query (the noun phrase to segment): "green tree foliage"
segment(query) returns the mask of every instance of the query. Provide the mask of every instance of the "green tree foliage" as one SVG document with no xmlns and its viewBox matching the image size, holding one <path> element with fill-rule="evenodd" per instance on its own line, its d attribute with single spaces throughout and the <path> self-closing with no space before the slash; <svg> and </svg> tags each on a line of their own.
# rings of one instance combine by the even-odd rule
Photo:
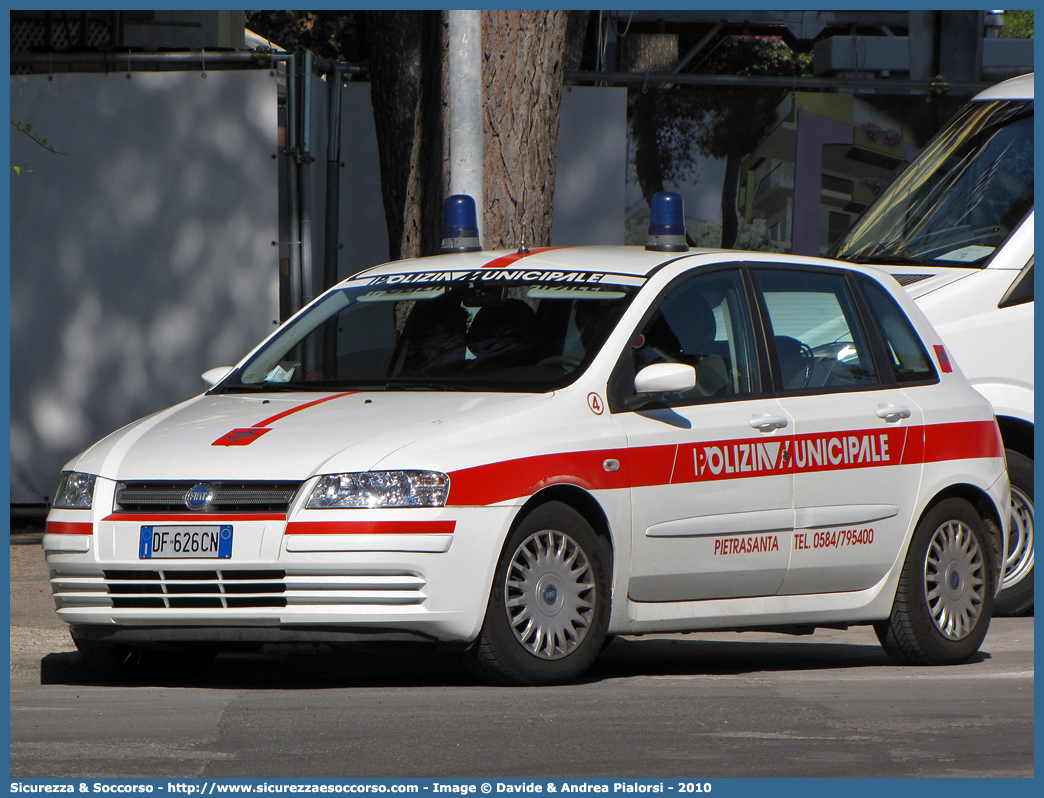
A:
<svg viewBox="0 0 1044 798">
<path fill-rule="evenodd" d="M 11 117 L 11 126 L 17 131 L 30 139 L 39 146 L 51 153 L 59 155 L 68 155 L 68 153 L 61 151 L 49 144 L 47 139 L 43 138 L 37 133 L 33 132 L 33 123 L 21 123 L 17 118 Z M 12 165 L 11 169 L 15 172 L 16 176 L 20 176 L 25 173 L 32 171 L 27 164 L 20 166 Z"/>
<path fill-rule="evenodd" d="M 731 36 L 723 40 L 708 56 L 699 70 L 707 74 L 797 76 L 812 75 L 812 54 L 793 51 L 779 37 Z"/>
<path fill-rule="evenodd" d="M 629 94 L 629 113 L 635 145 L 635 164 L 638 180 L 647 201 L 668 182 L 679 183 L 691 178 L 699 155 L 726 161 L 726 173 L 722 193 L 721 246 L 734 247 L 740 230 L 736 206 L 741 159 L 756 147 L 774 122 L 775 110 L 786 90 L 740 87 L 680 85 L 662 89 L 636 89 Z M 698 67 L 699 73 L 719 75 L 806 75 L 811 73 L 811 55 L 795 53 L 776 37 L 729 36 L 719 42 Z"/>
<path fill-rule="evenodd" d="M 287 50 L 299 45 L 326 59 L 359 64 L 366 59 L 365 25 L 359 11 L 305 11 L 259 10 L 246 12 L 246 24 L 249 29 Z"/>
<path fill-rule="evenodd" d="M 1034 10 L 1004 10 L 1005 24 L 998 34 L 1001 38 L 1017 38 L 1030 39 L 1034 38 Z"/>
</svg>

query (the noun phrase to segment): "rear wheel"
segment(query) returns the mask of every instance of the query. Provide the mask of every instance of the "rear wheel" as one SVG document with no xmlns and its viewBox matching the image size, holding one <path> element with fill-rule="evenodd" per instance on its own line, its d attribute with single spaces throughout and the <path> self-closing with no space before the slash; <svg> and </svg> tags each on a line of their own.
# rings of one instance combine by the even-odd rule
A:
<svg viewBox="0 0 1044 798">
<path fill-rule="evenodd" d="M 994 615 L 999 616 L 1017 615 L 1033 607 L 1034 577 L 1034 557 L 1033 460 L 1008 448 L 1006 454 L 1011 490 L 1012 513 L 1009 540 L 1005 558 L 1001 593 L 995 600 Z"/>
<path fill-rule="evenodd" d="M 526 685 L 559 683 L 573 679 L 585 672 L 601 650 L 608 621 L 609 600 L 606 549 L 587 522 L 575 511 L 560 502 L 550 502 L 531 512 L 508 538 L 496 569 L 482 631 L 469 653 L 473 666 L 482 677 L 499 684 Z"/>
<path fill-rule="evenodd" d="M 987 553 L 990 549 L 985 526 L 973 506 L 963 499 L 948 499 L 939 503 L 922 518 L 915 531 L 902 571 L 890 618 L 875 624 L 875 631 L 882 645 L 891 658 L 903 664 L 932 665 L 958 664 L 967 660 L 979 649 L 989 627 L 995 583 Z"/>
</svg>

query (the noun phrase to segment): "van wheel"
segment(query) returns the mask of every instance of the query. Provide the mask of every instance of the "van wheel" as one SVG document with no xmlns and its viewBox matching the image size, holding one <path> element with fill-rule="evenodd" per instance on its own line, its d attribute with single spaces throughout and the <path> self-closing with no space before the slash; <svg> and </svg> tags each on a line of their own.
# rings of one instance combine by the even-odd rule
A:
<svg viewBox="0 0 1044 798">
<path fill-rule="evenodd" d="M 169 648 L 157 649 L 76 637 L 72 635 L 73 641 L 86 664 L 101 675 L 122 681 L 137 682 L 161 682 L 190 679 L 197 675 L 209 665 L 216 655 L 216 651 L 208 649 Z"/>
<path fill-rule="evenodd" d="M 901 574 L 890 618 L 873 625 L 886 654 L 901 664 L 930 665 L 958 664 L 967 660 L 979 649 L 989 627 L 995 583 L 987 557 L 988 543 L 984 524 L 973 506 L 965 500 L 953 498 L 942 501 L 923 517 L 916 528 Z"/>
<path fill-rule="evenodd" d="M 1033 460 L 1008 448 L 1006 453 L 1011 490 L 1012 516 L 1008 547 L 1005 558 L 1001 594 L 995 599 L 994 616 L 1011 616 L 1020 614 L 1033 607 L 1034 577 L 1034 559 Z"/>
<path fill-rule="evenodd" d="M 601 543 L 588 523 L 575 510 L 560 502 L 549 502 L 530 513 L 507 539 L 495 572 L 485 619 L 479 636 L 468 652 L 475 671 L 485 679 L 498 684 L 529 685 L 560 683 L 579 677 L 589 667 L 600 652 L 608 624 L 609 606 L 607 564 Z"/>
</svg>

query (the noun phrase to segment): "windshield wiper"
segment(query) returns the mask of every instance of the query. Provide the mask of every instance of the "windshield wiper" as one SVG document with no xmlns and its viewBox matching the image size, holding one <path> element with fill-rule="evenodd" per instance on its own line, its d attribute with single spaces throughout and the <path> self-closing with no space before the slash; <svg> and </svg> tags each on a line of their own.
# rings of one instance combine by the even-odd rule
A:
<svg viewBox="0 0 1044 798">
<path fill-rule="evenodd" d="M 384 384 L 384 389 L 389 391 L 404 390 L 437 391 L 458 391 L 463 389 L 460 387 L 440 382 L 417 380 L 395 380 Z"/>
<path fill-rule="evenodd" d="M 327 386 L 321 383 L 288 383 L 264 382 L 263 383 L 237 384 L 224 387 L 216 393 L 246 393 L 289 392 L 336 392 L 342 389 Z"/>
<path fill-rule="evenodd" d="M 858 264 L 869 265 L 895 265 L 924 266 L 928 265 L 929 260 L 915 258 L 905 255 L 891 253 L 885 254 L 873 255 L 861 258 L 843 257 L 839 259 Z"/>
</svg>

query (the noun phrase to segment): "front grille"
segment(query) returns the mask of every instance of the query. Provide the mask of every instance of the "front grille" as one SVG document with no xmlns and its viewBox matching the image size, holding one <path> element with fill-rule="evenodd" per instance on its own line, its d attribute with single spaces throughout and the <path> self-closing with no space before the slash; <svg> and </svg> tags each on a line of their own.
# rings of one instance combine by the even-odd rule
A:
<svg viewBox="0 0 1044 798">
<path fill-rule="evenodd" d="M 340 605 L 374 605 L 397 606 L 422 604 L 425 599 L 425 580 L 417 574 L 402 572 L 374 573 L 328 573 L 317 571 L 288 572 L 274 569 L 208 570 L 155 570 L 109 569 L 101 574 L 55 572 L 50 580 L 57 606 L 110 606 L 116 609 L 213 609 L 276 608 L 311 605 L 328 608 Z"/>
<path fill-rule="evenodd" d="M 205 482 L 214 492 L 214 498 L 207 508 L 208 512 L 286 512 L 300 486 L 300 482 Z M 197 481 L 179 481 L 175 482 L 130 482 L 116 486 L 116 511 L 135 512 L 183 512 L 187 509 L 184 499 L 186 493 L 201 482 Z"/>
<path fill-rule="evenodd" d="M 113 608 L 223 608 L 286 607 L 284 572 L 279 570 L 223 571 L 156 571 L 106 570 L 104 575 Z"/>
</svg>

